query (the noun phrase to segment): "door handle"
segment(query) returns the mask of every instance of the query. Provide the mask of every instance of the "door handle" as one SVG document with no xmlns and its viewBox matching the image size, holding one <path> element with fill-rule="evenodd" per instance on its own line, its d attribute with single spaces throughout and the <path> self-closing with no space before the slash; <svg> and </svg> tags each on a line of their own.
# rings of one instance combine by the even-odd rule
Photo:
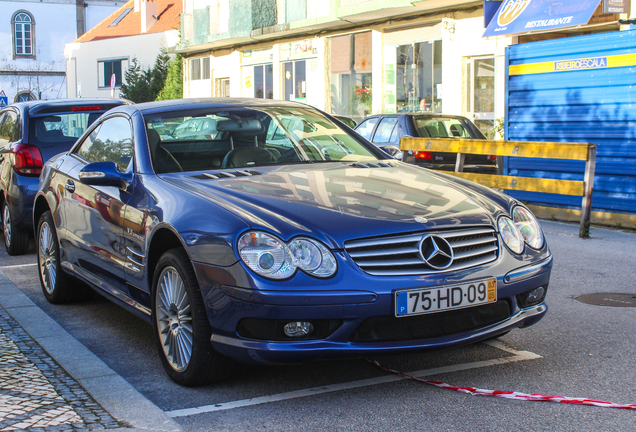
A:
<svg viewBox="0 0 636 432">
<path fill-rule="evenodd" d="M 71 193 L 74 193 L 75 189 L 75 185 L 73 181 L 71 180 L 69 180 L 65 186 L 65 189 Z"/>
</svg>

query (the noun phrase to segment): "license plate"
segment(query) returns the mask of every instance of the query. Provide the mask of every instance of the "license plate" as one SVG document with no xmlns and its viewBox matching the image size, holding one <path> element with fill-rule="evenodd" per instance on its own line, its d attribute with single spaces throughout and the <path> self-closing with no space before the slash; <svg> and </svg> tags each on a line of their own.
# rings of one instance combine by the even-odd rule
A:
<svg viewBox="0 0 636 432">
<path fill-rule="evenodd" d="M 497 301 L 496 279 L 487 279 L 458 284 L 439 287 L 395 292 L 396 316 L 399 317 L 423 314 L 470 307 Z"/>
</svg>

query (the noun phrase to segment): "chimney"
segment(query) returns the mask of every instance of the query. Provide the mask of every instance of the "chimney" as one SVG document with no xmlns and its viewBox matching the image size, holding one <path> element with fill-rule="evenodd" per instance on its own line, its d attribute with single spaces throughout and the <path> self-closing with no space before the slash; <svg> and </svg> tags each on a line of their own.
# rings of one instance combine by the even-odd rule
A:
<svg viewBox="0 0 636 432">
<path fill-rule="evenodd" d="M 157 4 L 156 0 L 135 0 L 135 6 L 138 2 L 140 3 L 141 19 L 141 33 L 147 33 L 147 32 L 157 20 Z"/>
<path fill-rule="evenodd" d="M 140 11 L 140 6 L 141 0 L 134 0 L 134 7 L 133 12 L 135 12 L 135 13 Z"/>
</svg>

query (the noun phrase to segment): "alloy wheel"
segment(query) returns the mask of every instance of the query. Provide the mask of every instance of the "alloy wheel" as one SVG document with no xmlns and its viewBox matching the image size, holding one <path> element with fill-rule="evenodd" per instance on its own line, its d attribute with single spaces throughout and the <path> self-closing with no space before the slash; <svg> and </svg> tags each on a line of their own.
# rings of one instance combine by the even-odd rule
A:
<svg viewBox="0 0 636 432">
<path fill-rule="evenodd" d="M 44 288 L 48 294 L 53 294 L 57 276 L 57 262 L 58 264 L 55 245 L 50 225 L 45 221 L 40 228 L 38 243 L 39 243 L 38 251 L 39 267 L 42 282 Z"/>
<path fill-rule="evenodd" d="M 156 311 L 157 329 L 165 356 L 173 369 L 178 372 L 184 371 L 189 365 L 193 351 L 193 326 L 190 301 L 182 277 L 174 267 L 169 266 L 164 268 L 158 280 L 156 298 Z"/>
<path fill-rule="evenodd" d="M 11 243 L 11 220 L 10 213 L 9 209 L 7 205 L 5 205 L 3 211 L 3 227 L 4 237 L 5 243 L 7 247 L 10 247 Z"/>
</svg>

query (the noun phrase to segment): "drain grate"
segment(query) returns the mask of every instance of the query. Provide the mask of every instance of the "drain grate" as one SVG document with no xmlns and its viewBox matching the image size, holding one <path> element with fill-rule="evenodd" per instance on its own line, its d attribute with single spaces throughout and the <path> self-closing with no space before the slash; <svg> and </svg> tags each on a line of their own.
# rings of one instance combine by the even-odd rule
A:
<svg viewBox="0 0 636 432">
<path fill-rule="evenodd" d="M 636 307 L 636 294 L 612 293 L 597 293 L 593 294 L 589 294 L 576 297 L 576 300 L 588 304 L 601 306 L 622 307 Z"/>
</svg>

